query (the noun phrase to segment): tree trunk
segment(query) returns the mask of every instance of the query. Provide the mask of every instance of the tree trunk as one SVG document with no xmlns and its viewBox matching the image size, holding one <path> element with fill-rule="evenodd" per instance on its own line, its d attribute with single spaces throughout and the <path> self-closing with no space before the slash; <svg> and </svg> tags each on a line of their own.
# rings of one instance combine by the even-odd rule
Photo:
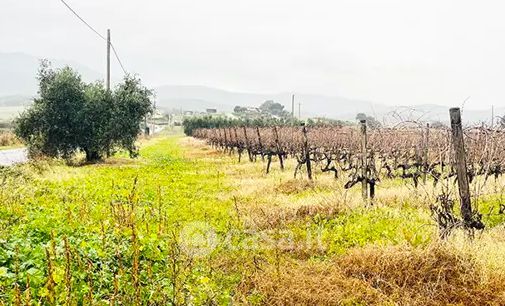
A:
<svg viewBox="0 0 505 306">
<path fill-rule="evenodd" d="M 100 154 L 96 151 L 87 149 L 85 149 L 86 159 L 87 162 L 93 162 L 101 159 L 101 158 Z"/>
</svg>

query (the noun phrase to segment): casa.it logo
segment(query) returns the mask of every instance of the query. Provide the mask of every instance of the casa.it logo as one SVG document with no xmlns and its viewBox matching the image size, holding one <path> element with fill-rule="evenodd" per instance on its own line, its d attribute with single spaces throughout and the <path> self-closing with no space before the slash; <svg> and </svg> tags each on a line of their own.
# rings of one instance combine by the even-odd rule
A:
<svg viewBox="0 0 505 306">
<path fill-rule="evenodd" d="M 190 222 L 185 225 L 182 229 L 179 236 L 182 249 L 186 255 L 193 257 L 204 257 L 209 255 L 216 248 L 218 241 L 217 236 L 213 228 L 208 224 L 204 222 Z"/>
</svg>

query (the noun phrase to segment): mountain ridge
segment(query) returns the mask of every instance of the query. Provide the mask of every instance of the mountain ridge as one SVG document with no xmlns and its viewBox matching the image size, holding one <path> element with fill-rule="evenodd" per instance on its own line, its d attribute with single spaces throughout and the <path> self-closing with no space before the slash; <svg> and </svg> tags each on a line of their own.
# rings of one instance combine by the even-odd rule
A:
<svg viewBox="0 0 505 306">
<path fill-rule="evenodd" d="M 365 113 L 385 122 L 389 120 L 416 120 L 420 118 L 426 121 L 439 121 L 448 122 L 448 107 L 430 103 L 408 106 L 391 106 L 366 100 L 335 96 L 306 93 L 295 93 L 295 107 L 294 112 L 297 116 L 301 105 L 301 118 L 314 117 L 324 117 L 345 120 L 354 120 L 357 113 Z M 257 93 L 233 91 L 202 85 L 162 85 L 154 88 L 156 95 L 156 102 L 158 107 L 163 110 L 188 110 L 203 112 L 208 108 L 214 108 L 221 112 L 232 112 L 235 106 L 251 106 L 256 107 L 267 100 L 273 100 L 284 105 L 286 110 L 291 111 L 291 101 L 292 93 L 287 92 L 269 93 Z M 0 106 L 26 106 L 37 94 L 37 84 L 36 75 L 39 65 L 39 58 L 28 54 L 18 52 L 4 53 L 0 52 Z M 103 75 L 90 68 L 73 61 L 59 60 L 51 60 L 55 67 L 68 65 L 79 71 L 85 81 L 90 82 L 103 79 Z M 491 110 L 476 110 L 464 109 L 463 114 L 466 122 L 491 121 Z M 505 113 L 505 108 L 496 108 L 495 113 L 500 115 Z"/>
</svg>

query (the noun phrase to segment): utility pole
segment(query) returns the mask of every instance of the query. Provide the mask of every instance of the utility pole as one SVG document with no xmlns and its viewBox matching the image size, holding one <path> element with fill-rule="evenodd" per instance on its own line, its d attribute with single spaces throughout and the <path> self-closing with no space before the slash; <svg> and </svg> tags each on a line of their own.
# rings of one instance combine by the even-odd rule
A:
<svg viewBox="0 0 505 306">
<path fill-rule="evenodd" d="M 495 127 L 494 126 L 494 105 L 492 105 L 491 114 L 491 128 Z"/>
<path fill-rule="evenodd" d="M 295 96 L 293 93 L 292 98 L 292 118 L 296 117 L 295 116 Z"/>
<path fill-rule="evenodd" d="M 110 66 L 111 60 L 110 62 L 111 40 L 110 29 L 108 29 L 107 32 L 107 63 L 106 82 L 106 87 L 107 91 L 110 91 Z"/>
<path fill-rule="evenodd" d="M 301 103 L 298 103 L 298 107 L 299 105 L 298 110 L 298 118 L 301 119 Z"/>
</svg>

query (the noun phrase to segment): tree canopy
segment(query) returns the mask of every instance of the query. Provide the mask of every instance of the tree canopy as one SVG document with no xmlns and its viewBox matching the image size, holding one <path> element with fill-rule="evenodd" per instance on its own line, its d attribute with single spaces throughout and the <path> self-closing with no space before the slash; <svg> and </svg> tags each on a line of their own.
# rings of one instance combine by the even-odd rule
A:
<svg viewBox="0 0 505 306">
<path fill-rule="evenodd" d="M 376 118 L 372 116 L 368 116 L 364 113 L 358 113 L 356 116 L 356 120 L 362 121 L 360 120 L 366 120 L 367 126 L 368 126 L 372 129 L 376 129 L 381 127 L 382 126 L 381 122 L 376 119 Z"/>
<path fill-rule="evenodd" d="M 259 109 L 263 112 L 268 114 L 271 115 L 283 118 L 291 116 L 290 115 L 290 113 L 285 110 L 283 105 L 272 100 L 268 100 L 266 101 L 260 105 Z"/>
<path fill-rule="evenodd" d="M 98 160 L 120 149 L 126 149 L 132 158 L 138 154 L 135 142 L 141 130 L 140 125 L 144 118 L 152 112 L 152 91 L 143 86 L 140 79 L 134 76 L 126 75 L 123 81 L 111 91 L 106 90 L 102 82 L 88 84 L 84 83 L 78 73 L 69 67 L 54 70 L 47 61 L 43 61 L 40 67 L 38 75 L 39 87 L 39 96 L 28 110 L 21 114 L 15 123 L 15 134 L 26 143 L 31 154 L 40 154 L 52 157 L 59 157 L 68 158 L 78 152 L 84 152 L 88 161 Z"/>
</svg>

